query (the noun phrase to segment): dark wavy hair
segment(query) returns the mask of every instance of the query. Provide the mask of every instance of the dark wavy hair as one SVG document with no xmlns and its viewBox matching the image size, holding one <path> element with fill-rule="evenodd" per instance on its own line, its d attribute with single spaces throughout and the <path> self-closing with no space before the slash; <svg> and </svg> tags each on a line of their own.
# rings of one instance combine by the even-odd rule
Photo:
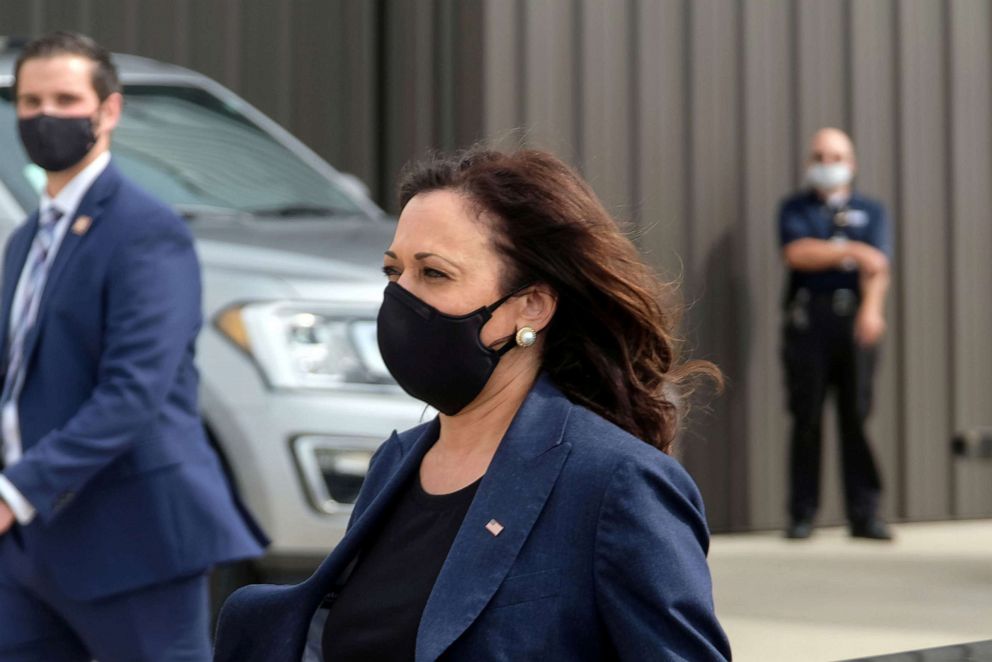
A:
<svg viewBox="0 0 992 662">
<path fill-rule="evenodd" d="M 400 177 L 399 200 L 401 210 L 418 193 L 436 190 L 454 190 L 469 199 L 480 219 L 491 223 L 497 249 L 505 258 L 502 289 L 507 292 L 530 283 L 545 283 L 557 293 L 557 310 L 545 334 L 542 368 L 573 402 L 579 403 L 664 452 L 670 453 L 693 385 L 699 377 L 709 377 L 722 386 L 722 375 L 714 364 L 704 361 L 679 362 L 675 328 L 681 312 L 675 285 L 658 279 L 585 181 L 565 163 L 545 151 L 526 150 L 504 153 L 479 146 L 449 155 L 436 154 L 407 166 Z"/>
<path fill-rule="evenodd" d="M 83 34 L 65 31 L 57 31 L 37 38 L 28 43 L 19 54 L 14 67 L 15 77 L 13 88 L 16 97 L 18 80 L 22 65 L 29 60 L 65 55 L 77 55 L 91 60 L 94 65 L 92 72 L 92 85 L 101 102 L 106 100 L 111 94 L 121 92 L 121 86 L 117 70 L 113 62 L 109 51 L 101 46 L 93 39 Z"/>
</svg>

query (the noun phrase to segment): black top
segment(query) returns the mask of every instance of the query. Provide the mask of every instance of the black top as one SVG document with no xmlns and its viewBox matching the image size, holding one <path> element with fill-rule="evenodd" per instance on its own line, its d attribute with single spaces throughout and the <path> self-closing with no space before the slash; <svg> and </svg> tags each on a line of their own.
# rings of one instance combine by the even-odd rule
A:
<svg viewBox="0 0 992 662">
<path fill-rule="evenodd" d="M 401 495 L 380 529 L 365 548 L 356 568 L 331 603 L 321 645 L 325 662 L 372 661 L 409 661 L 414 659 L 417 631 L 423 610 L 452 543 L 474 497 L 479 481 L 450 494 L 430 495 L 423 490 L 418 476 Z"/>
</svg>

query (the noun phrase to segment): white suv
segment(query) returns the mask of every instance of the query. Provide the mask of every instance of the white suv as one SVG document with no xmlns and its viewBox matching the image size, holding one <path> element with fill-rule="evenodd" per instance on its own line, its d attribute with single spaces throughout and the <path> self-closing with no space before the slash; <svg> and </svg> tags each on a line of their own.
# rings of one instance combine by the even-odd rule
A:
<svg viewBox="0 0 992 662">
<path fill-rule="evenodd" d="M 370 199 L 356 178 L 338 172 L 278 125 L 218 83 L 186 69 L 138 57 L 115 56 L 125 90 L 124 115 L 113 139 L 112 156 L 122 172 L 185 215 L 195 236 L 203 270 L 205 324 L 198 343 L 198 364 L 202 375 L 201 404 L 204 422 L 226 465 L 234 488 L 273 542 L 262 561 L 221 570 L 221 593 L 252 579 L 278 581 L 309 572 L 340 539 L 372 453 L 393 429 L 408 428 L 425 417 L 425 406 L 405 395 L 390 378 L 378 353 L 374 324 L 385 281 L 379 267 L 395 225 Z M 0 53 L 0 243 L 37 205 L 44 174 L 26 159 L 18 140 L 11 85 L 15 52 Z"/>
</svg>

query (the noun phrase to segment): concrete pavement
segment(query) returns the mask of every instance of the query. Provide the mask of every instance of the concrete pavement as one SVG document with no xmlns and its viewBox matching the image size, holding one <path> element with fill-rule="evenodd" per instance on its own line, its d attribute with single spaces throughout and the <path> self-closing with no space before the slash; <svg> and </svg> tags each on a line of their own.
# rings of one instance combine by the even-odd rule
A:
<svg viewBox="0 0 992 662">
<path fill-rule="evenodd" d="M 893 525 L 895 543 L 852 540 L 842 528 L 818 529 L 809 541 L 787 541 L 778 532 L 713 536 L 710 553 L 717 612 L 732 642 L 735 661 L 834 661 L 992 638 L 992 520 Z"/>
</svg>

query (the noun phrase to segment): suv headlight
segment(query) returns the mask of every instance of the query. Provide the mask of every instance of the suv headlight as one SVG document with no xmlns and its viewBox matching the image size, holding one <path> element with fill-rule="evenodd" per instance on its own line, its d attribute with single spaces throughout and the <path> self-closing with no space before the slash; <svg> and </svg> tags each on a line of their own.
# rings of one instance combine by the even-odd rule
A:
<svg viewBox="0 0 992 662">
<path fill-rule="evenodd" d="M 366 307 L 328 306 L 290 302 L 261 302 L 236 305 L 226 309 L 217 316 L 215 323 L 220 332 L 249 354 L 259 367 L 267 381 L 273 387 L 291 389 L 332 389 L 346 387 L 395 385 L 378 351 L 374 313 Z"/>
<path fill-rule="evenodd" d="M 368 449 L 378 444 L 380 440 L 339 438 L 316 435 L 297 436 L 292 442 L 292 449 L 309 498 L 314 507 L 321 512 L 331 514 L 350 511 L 356 499 L 367 472 L 373 451 Z"/>
</svg>

